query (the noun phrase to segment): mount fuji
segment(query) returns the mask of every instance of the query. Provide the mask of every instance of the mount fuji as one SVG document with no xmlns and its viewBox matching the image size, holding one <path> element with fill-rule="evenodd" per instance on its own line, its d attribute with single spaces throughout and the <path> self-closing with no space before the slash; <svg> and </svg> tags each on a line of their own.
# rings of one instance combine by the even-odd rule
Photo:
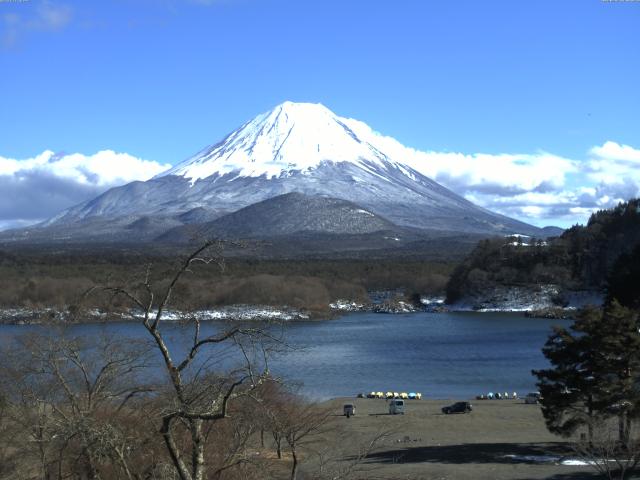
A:
<svg viewBox="0 0 640 480">
<path fill-rule="evenodd" d="M 518 234 L 546 237 L 544 230 L 481 208 L 423 175 L 403 161 L 400 148 L 388 148 L 389 140 L 359 121 L 338 116 L 321 104 L 285 102 L 239 127 L 219 142 L 206 148 L 167 171 L 145 182 L 134 182 L 111 189 L 96 198 L 73 207 L 34 227 L 3 233 L 3 240 L 18 239 L 73 241 L 173 241 L 197 233 L 225 235 L 245 234 L 257 238 L 315 232 L 326 234 L 359 235 L 380 231 L 397 231 L 392 238 L 397 239 L 399 233 L 446 235 L 452 234 L 493 235 Z M 304 217 L 304 221 L 291 221 L 291 216 Z"/>
</svg>

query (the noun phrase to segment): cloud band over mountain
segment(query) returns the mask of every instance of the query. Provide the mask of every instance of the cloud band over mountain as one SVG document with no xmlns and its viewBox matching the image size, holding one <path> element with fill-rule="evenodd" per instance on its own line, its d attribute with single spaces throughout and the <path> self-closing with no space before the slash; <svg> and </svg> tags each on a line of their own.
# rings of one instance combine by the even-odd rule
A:
<svg viewBox="0 0 640 480">
<path fill-rule="evenodd" d="M 401 159 L 412 167 L 475 203 L 494 211 L 538 225 L 556 224 L 564 226 L 585 221 L 590 213 L 597 209 L 610 207 L 623 200 L 640 194 L 640 149 L 610 141 L 588 150 L 585 160 L 570 159 L 545 152 L 530 154 L 465 154 L 453 152 L 420 151 L 405 147 L 392 138 L 378 135 L 378 144 L 384 145 L 385 153 Z M 68 155 L 46 151 L 33 158 L 17 160 L 0 156 L 0 229 L 24 226 L 46 219 L 73 205 L 92 198 L 112 187 L 136 180 L 147 180 L 172 166 L 142 159 L 128 154 L 106 150 L 90 155 L 77 153 Z M 349 126 L 355 131 L 370 127 L 353 120 Z"/>
<path fill-rule="evenodd" d="M 603 145 L 591 148 L 584 159 L 569 159 L 545 152 L 517 155 L 499 155 L 444 153 L 429 152 L 417 153 L 412 163 L 414 167 L 472 201 L 491 210 L 541 226 L 549 224 L 564 226 L 585 222 L 593 211 L 614 206 L 620 202 L 640 195 L 640 150 L 608 140 Z"/>
<path fill-rule="evenodd" d="M 105 150 L 92 155 L 74 154 L 55 154 L 51 151 L 46 151 L 33 158 L 18 160 L 0 156 L 0 229 L 24 226 L 46 219 L 71 206 L 94 197 L 113 187 L 136 180 L 146 180 L 171 166 L 153 161 L 143 160 L 128 154 Z"/>
</svg>

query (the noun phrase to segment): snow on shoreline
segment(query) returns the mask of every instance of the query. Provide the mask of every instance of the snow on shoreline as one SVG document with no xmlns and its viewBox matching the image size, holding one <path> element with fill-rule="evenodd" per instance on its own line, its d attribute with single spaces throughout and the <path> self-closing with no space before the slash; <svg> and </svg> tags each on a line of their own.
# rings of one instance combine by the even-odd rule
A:
<svg viewBox="0 0 640 480">
<path fill-rule="evenodd" d="M 602 305 L 602 293 L 586 291 L 561 293 L 566 303 L 559 307 L 555 299 L 559 294 L 558 288 L 549 284 L 534 290 L 523 287 L 503 287 L 485 293 L 481 296 L 469 296 L 459 302 L 447 305 L 444 297 L 435 297 L 421 296 L 418 305 L 405 301 L 396 296 L 398 292 L 375 292 L 371 302 L 366 303 L 345 299 L 336 300 L 328 305 L 331 312 L 338 315 L 354 312 L 367 312 L 387 314 L 401 314 L 423 312 L 477 312 L 530 313 L 534 316 L 544 316 L 550 312 L 570 317 L 572 313 L 586 305 Z M 191 312 L 168 310 L 163 313 L 163 321 L 179 321 L 194 317 L 202 321 L 267 321 L 271 320 L 290 321 L 306 321 L 311 319 L 311 315 L 303 310 L 284 306 L 278 307 L 259 305 L 234 305 Z M 24 308 L 0 308 L 0 324 L 36 324 L 52 322 L 66 323 L 116 321 L 139 321 L 142 317 L 142 312 L 133 310 L 126 312 L 105 312 L 95 309 L 73 314 L 67 311 L 51 308 Z"/>
<path fill-rule="evenodd" d="M 162 316 L 162 321 L 179 321 L 191 319 L 197 319 L 201 321 L 221 321 L 225 320 L 244 321 L 267 321 L 272 320 L 289 321 L 310 320 L 310 315 L 302 311 L 286 307 L 279 308 L 259 305 L 234 305 L 219 308 L 187 312 L 172 310 L 166 310 Z M 95 308 L 72 316 L 68 311 L 63 311 L 51 308 L 34 309 L 26 308 L 11 308 L 9 309 L 0 309 L 0 323 L 21 325 L 22 324 L 39 324 L 51 322 L 64 323 L 118 321 L 140 321 L 143 317 L 143 312 L 139 310 L 131 310 L 127 312 L 105 312 Z M 157 313 L 153 311 L 151 315 L 152 317 Z"/>
<path fill-rule="evenodd" d="M 309 320 L 310 316 L 298 310 L 285 307 L 279 308 L 267 306 L 243 305 L 233 305 L 215 309 L 203 310 L 192 312 L 185 312 L 170 310 L 163 313 L 163 320 L 168 321 L 179 321 L 192 318 L 204 321 L 229 320 L 247 321 L 264 320 L 280 320 L 284 321 L 305 320 Z M 143 319 L 143 312 L 139 311 L 131 312 L 131 317 L 137 319 Z M 150 316 L 155 316 L 155 310 Z"/>
<path fill-rule="evenodd" d="M 549 310 L 558 310 L 570 313 L 589 305 L 602 305 L 604 296 L 599 292 L 589 291 L 576 291 L 570 292 L 561 290 L 557 285 L 547 284 L 549 285 L 539 285 L 535 288 L 518 286 L 502 286 L 490 288 L 478 294 L 465 296 L 462 300 L 446 306 L 449 311 L 470 312 L 539 312 Z"/>
<path fill-rule="evenodd" d="M 623 462 L 626 460 L 602 459 L 588 459 L 565 457 L 554 455 L 523 455 L 507 454 L 500 457 L 517 462 L 530 463 L 538 463 L 540 464 L 549 463 L 566 466 L 591 466 L 608 462 Z"/>
</svg>

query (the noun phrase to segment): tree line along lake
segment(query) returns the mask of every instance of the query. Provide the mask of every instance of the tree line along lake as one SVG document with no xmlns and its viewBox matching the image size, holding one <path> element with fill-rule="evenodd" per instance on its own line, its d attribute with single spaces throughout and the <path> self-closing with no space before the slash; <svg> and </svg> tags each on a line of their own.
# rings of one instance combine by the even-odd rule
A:
<svg viewBox="0 0 640 480">
<path fill-rule="evenodd" d="M 361 313 L 347 313 L 334 320 L 289 322 L 283 329 L 284 338 L 290 347 L 286 352 L 276 354 L 271 361 L 272 373 L 290 382 L 299 383 L 303 394 L 319 400 L 374 391 L 421 392 L 424 398 L 448 398 L 465 399 L 490 392 L 518 392 L 521 396 L 535 389 L 535 380 L 530 371 L 548 366 L 541 350 L 554 325 L 568 326 L 569 321 L 528 318 L 520 313 L 461 312 L 392 314 Z M 69 327 L 69 334 L 82 336 L 105 335 L 147 340 L 148 334 L 138 322 L 120 322 L 104 324 L 77 324 Z M 174 350 L 182 355 L 193 331 L 180 324 L 166 321 L 162 327 Z M 0 342 L 7 342 L 24 332 L 42 329 L 38 326 L 0 325 Z M 228 326 L 219 322 L 208 322 L 203 325 L 203 335 Z"/>
</svg>

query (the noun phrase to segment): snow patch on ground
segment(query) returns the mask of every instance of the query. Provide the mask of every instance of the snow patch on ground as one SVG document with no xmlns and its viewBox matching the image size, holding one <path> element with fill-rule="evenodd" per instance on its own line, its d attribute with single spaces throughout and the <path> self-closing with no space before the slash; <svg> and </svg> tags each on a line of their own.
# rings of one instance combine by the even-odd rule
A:
<svg viewBox="0 0 640 480">
<path fill-rule="evenodd" d="M 360 311 L 365 309 L 367 305 L 353 301 L 343 299 L 339 299 L 329 304 L 330 308 L 334 310 L 341 311 L 347 311 L 345 312 L 354 311 Z"/>
<path fill-rule="evenodd" d="M 400 300 L 397 301 L 391 301 L 380 304 L 375 305 L 372 311 L 376 313 L 391 313 L 395 314 L 400 313 L 412 313 L 417 312 L 422 310 L 410 303 Z"/>
<path fill-rule="evenodd" d="M 551 455 L 520 455 L 508 454 L 501 457 L 516 461 L 531 463 L 553 463 L 558 465 L 571 466 L 591 466 L 591 465 L 604 463 L 607 462 L 603 459 L 595 461 L 591 461 L 575 458 L 570 458 Z M 616 462 L 616 460 L 608 460 L 608 462 Z"/>
<path fill-rule="evenodd" d="M 503 312 L 529 312 L 557 308 L 562 308 L 568 311 L 573 311 L 588 305 L 601 305 L 603 301 L 603 296 L 600 292 L 588 291 L 565 292 L 558 285 L 547 284 L 532 286 L 497 286 L 487 288 L 481 292 L 468 295 L 461 300 L 449 306 L 449 310 L 456 311 Z"/>
<path fill-rule="evenodd" d="M 275 320 L 284 321 L 307 320 L 311 317 L 306 313 L 296 309 L 285 307 L 278 308 L 269 306 L 239 305 L 234 305 L 214 309 L 186 312 L 174 310 L 167 310 L 163 312 L 162 321 L 180 321 L 194 319 L 205 321 L 225 320 L 230 321 L 264 321 Z M 0 309 L 0 323 L 11 324 L 37 324 L 49 322 L 91 322 L 118 321 L 140 321 L 144 315 L 142 311 L 134 310 L 127 312 L 106 312 L 96 309 L 92 309 L 85 312 L 73 314 L 67 311 L 62 311 L 51 308 L 40 309 L 15 308 L 13 309 Z M 154 318 L 157 312 L 152 312 L 150 318 Z"/>
<path fill-rule="evenodd" d="M 354 211 L 357 213 L 361 213 L 372 217 L 375 216 L 374 214 L 366 210 L 362 209 L 358 209 Z"/>
<path fill-rule="evenodd" d="M 507 454 L 509 455 L 504 455 L 500 458 L 506 458 L 511 460 L 524 462 L 547 463 L 556 463 L 560 461 L 561 457 L 549 455 L 523 455 Z"/>
<path fill-rule="evenodd" d="M 253 320 L 280 320 L 284 321 L 301 320 L 309 320 L 309 315 L 294 309 L 280 308 L 265 306 L 235 305 L 215 309 L 186 312 L 169 310 L 163 313 L 162 320 L 169 321 L 176 321 L 192 319 L 196 319 L 201 321 L 222 320 L 255 321 Z M 132 312 L 132 317 L 140 320 L 143 316 L 143 312 Z M 152 317 L 156 314 L 153 311 Z"/>
<path fill-rule="evenodd" d="M 445 297 L 434 297 L 420 296 L 420 302 L 421 304 L 426 306 L 439 305 L 443 305 L 445 301 Z"/>
<path fill-rule="evenodd" d="M 522 312 L 542 309 L 551 307 L 555 305 L 554 299 L 559 293 L 559 288 L 554 285 L 541 285 L 536 288 L 527 287 L 511 286 L 506 287 L 500 286 L 489 288 L 482 292 L 473 295 L 469 295 L 461 301 L 450 306 L 450 310 L 463 311 L 498 312 L 503 311 Z"/>
</svg>

